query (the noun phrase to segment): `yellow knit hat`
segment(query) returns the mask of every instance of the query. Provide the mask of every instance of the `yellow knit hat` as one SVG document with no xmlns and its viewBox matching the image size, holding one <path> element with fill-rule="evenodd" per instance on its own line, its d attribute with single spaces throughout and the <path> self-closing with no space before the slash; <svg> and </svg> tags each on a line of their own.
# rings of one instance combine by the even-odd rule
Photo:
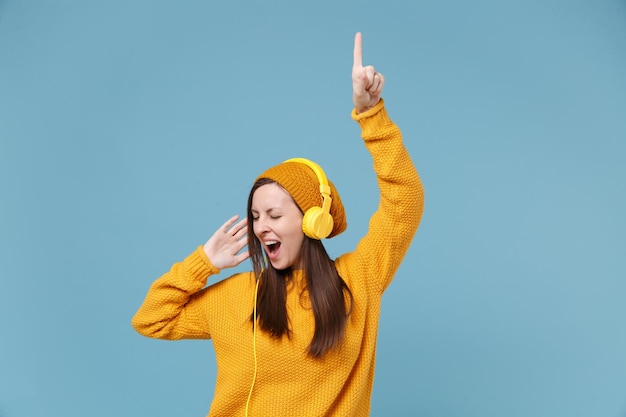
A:
<svg viewBox="0 0 626 417">
<path fill-rule="evenodd" d="M 284 162 L 280 164 L 270 168 L 260 175 L 257 179 L 266 178 L 273 180 L 286 190 L 291 196 L 304 214 L 310 208 L 316 206 L 322 207 L 323 199 L 320 192 L 320 184 L 315 173 L 310 167 L 298 162 Z M 332 201 L 330 211 L 333 221 L 333 228 L 328 238 L 334 237 L 347 229 L 347 223 L 345 211 L 338 193 L 333 183 L 328 180 L 331 190 L 331 195 Z"/>
</svg>

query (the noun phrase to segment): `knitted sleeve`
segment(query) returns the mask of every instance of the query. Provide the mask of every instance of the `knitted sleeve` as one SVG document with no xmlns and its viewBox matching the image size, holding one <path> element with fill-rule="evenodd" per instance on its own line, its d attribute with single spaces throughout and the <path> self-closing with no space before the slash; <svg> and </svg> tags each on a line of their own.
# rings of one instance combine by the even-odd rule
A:
<svg viewBox="0 0 626 417">
<path fill-rule="evenodd" d="M 371 289 L 382 293 L 388 286 L 401 263 L 409 247 L 420 222 L 424 206 L 423 188 L 419 176 L 403 143 L 400 129 L 388 118 L 383 99 L 374 108 L 357 115 L 353 110 L 352 117 L 361 125 L 364 142 L 373 159 L 373 167 L 376 174 L 380 193 L 378 209 L 371 217 L 367 234 L 362 238 L 353 252 L 344 256 L 339 263 L 338 268 L 345 268 L 349 275 L 357 275 L 354 279 L 363 280 Z"/>
<path fill-rule="evenodd" d="M 211 275 L 219 273 L 218 269 L 211 264 L 201 247 L 197 249 L 182 262 L 174 264 L 170 270 L 152 284 L 142 305 L 132 320 L 132 324 L 138 333 L 148 337 L 173 340 L 186 338 L 191 339 L 205 339 L 211 337 L 206 318 L 206 297 L 201 297 L 202 289 L 206 284 L 207 278 Z"/>
</svg>

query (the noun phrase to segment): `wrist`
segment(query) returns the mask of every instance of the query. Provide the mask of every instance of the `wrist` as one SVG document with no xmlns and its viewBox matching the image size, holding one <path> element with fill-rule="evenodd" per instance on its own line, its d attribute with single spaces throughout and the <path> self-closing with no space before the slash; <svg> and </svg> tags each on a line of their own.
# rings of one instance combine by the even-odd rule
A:
<svg viewBox="0 0 626 417">
<path fill-rule="evenodd" d="M 366 107 L 358 108 L 355 106 L 352 112 L 352 118 L 357 121 L 371 117 L 380 112 L 384 107 L 384 101 L 381 97 L 375 105 Z"/>
</svg>

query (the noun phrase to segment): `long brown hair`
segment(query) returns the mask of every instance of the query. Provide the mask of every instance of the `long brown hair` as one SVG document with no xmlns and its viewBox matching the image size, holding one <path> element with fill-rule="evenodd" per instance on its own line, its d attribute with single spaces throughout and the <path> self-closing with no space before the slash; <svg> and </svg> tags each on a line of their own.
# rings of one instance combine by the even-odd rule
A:
<svg viewBox="0 0 626 417">
<path fill-rule="evenodd" d="M 344 281 L 339 275 L 332 260 L 327 253 L 322 242 L 305 236 L 300 250 L 299 257 L 306 281 L 306 288 L 311 304 L 315 321 L 315 329 L 313 337 L 308 347 L 308 355 L 314 358 L 320 358 L 328 351 L 341 345 L 344 337 L 346 324 L 352 308 L 353 299 L 352 294 Z M 256 279 L 260 281 L 257 298 L 257 314 L 260 328 L 276 339 L 290 336 L 289 321 L 286 306 L 286 284 L 292 277 L 292 269 L 277 270 L 267 260 L 262 245 L 254 233 L 251 210 L 253 194 L 259 187 L 276 182 L 266 178 L 261 178 L 255 182 L 250 192 L 247 206 L 248 222 L 248 249 Z"/>
</svg>

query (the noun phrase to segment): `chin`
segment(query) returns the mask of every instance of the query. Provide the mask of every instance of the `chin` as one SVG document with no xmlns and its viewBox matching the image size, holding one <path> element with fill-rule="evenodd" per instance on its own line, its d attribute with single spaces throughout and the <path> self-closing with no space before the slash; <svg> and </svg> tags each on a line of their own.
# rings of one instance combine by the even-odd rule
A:
<svg viewBox="0 0 626 417">
<path fill-rule="evenodd" d="M 270 263 L 274 269 L 278 270 L 279 271 L 283 271 L 290 270 L 292 267 L 293 266 L 289 264 L 285 265 L 284 263 L 278 262 L 271 262 L 270 260 Z"/>
<path fill-rule="evenodd" d="M 279 264 L 271 263 L 274 268 L 275 269 L 279 271 L 284 271 L 290 269 L 290 266 L 285 266 L 281 264 Z"/>
</svg>

